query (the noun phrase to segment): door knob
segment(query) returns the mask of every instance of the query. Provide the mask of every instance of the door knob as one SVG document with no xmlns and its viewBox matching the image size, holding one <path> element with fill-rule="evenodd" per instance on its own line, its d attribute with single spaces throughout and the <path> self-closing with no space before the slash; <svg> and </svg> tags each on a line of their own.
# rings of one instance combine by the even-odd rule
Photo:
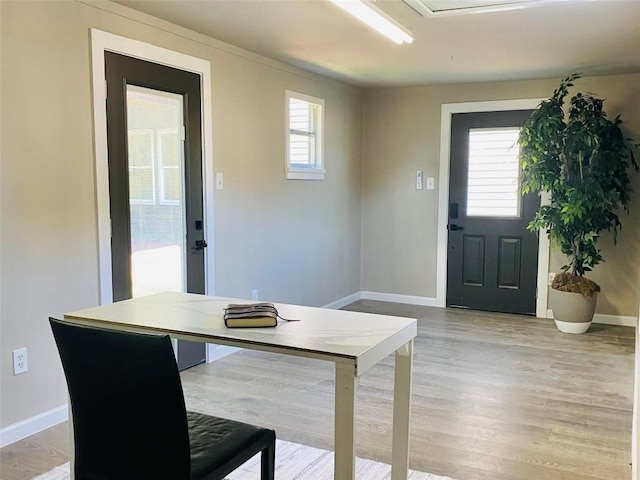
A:
<svg viewBox="0 0 640 480">
<path fill-rule="evenodd" d="M 451 231 L 463 230 L 464 227 L 456 224 L 449 224 L 448 229 Z"/>
</svg>

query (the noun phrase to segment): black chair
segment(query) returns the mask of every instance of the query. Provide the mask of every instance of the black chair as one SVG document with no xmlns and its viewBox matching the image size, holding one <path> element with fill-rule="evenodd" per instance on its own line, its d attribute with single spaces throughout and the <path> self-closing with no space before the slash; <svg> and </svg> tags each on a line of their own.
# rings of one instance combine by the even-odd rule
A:
<svg viewBox="0 0 640 480">
<path fill-rule="evenodd" d="M 261 480 L 273 480 L 275 459 L 275 431 L 239 422 L 186 411 L 180 377 L 169 336 L 126 333 L 76 325 L 50 318 L 50 322 L 61 359 L 68 386 L 72 411 L 75 451 L 74 473 L 77 480 L 102 479 L 106 480 L 197 479 L 220 480 L 257 454 L 261 452 Z"/>
</svg>

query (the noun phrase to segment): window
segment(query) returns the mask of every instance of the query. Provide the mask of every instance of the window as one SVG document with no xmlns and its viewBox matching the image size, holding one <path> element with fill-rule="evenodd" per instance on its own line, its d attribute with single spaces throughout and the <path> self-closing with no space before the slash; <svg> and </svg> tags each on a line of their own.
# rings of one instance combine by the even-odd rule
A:
<svg viewBox="0 0 640 480">
<path fill-rule="evenodd" d="M 144 130 L 128 131 L 129 176 L 130 202 L 138 204 L 155 204 L 155 174 L 153 162 L 154 152 L 153 130 Z"/>
<path fill-rule="evenodd" d="M 285 142 L 286 146 L 286 179 L 296 179 L 319 180 L 324 179 L 323 156 L 323 118 L 324 100 L 295 92 L 285 91 L 285 98 L 286 136 Z"/>
<path fill-rule="evenodd" d="M 158 131 L 159 156 L 160 190 L 160 202 L 163 204 L 179 204 L 182 198 L 181 158 L 181 150 L 182 144 L 176 129 L 165 129 Z"/>
<path fill-rule="evenodd" d="M 151 205 L 159 203 L 165 205 L 178 205 L 182 198 L 182 170 L 181 166 L 182 156 L 182 141 L 176 128 L 168 128 L 166 129 L 141 129 L 128 131 L 129 177 L 130 198 L 131 204 L 146 204 Z"/>
<path fill-rule="evenodd" d="M 520 217 L 521 203 L 521 195 L 519 181 L 520 172 L 519 167 L 519 148 L 518 143 L 519 127 L 511 128 L 475 128 L 469 130 L 469 151 L 467 205 L 467 216 L 474 217 L 482 216 L 512 218 Z"/>
</svg>

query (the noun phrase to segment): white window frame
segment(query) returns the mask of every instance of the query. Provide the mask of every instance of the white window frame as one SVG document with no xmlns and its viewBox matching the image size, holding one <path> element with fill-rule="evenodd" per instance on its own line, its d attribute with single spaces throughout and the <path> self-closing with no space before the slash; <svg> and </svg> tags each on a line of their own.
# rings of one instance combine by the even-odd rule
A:
<svg viewBox="0 0 640 480">
<path fill-rule="evenodd" d="M 285 170 L 287 179 L 302 180 L 323 180 L 325 175 L 324 162 L 324 100 L 316 97 L 287 90 L 285 90 L 285 156 Z M 313 123 L 314 150 L 312 156 L 314 160 L 313 165 L 305 166 L 298 164 L 292 164 L 290 158 L 290 133 L 302 133 L 290 130 L 290 99 L 302 101 L 312 105 L 314 108 Z"/>
</svg>

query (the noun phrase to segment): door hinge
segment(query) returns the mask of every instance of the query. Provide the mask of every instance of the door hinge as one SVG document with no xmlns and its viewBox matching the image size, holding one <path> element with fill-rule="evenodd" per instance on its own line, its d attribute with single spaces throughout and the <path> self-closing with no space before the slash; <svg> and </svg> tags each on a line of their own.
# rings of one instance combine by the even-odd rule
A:
<svg viewBox="0 0 640 480">
<path fill-rule="evenodd" d="M 183 141 L 183 143 L 186 139 L 186 130 L 184 126 L 182 126 L 181 129 L 181 141 Z"/>
<path fill-rule="evenodd" d="M 105 101 L 107 98 L 107 94 L 108 90 L 107 86 L 108 84 L 106 78 L 104 81 L 104 93 Z"/>
</svg>

